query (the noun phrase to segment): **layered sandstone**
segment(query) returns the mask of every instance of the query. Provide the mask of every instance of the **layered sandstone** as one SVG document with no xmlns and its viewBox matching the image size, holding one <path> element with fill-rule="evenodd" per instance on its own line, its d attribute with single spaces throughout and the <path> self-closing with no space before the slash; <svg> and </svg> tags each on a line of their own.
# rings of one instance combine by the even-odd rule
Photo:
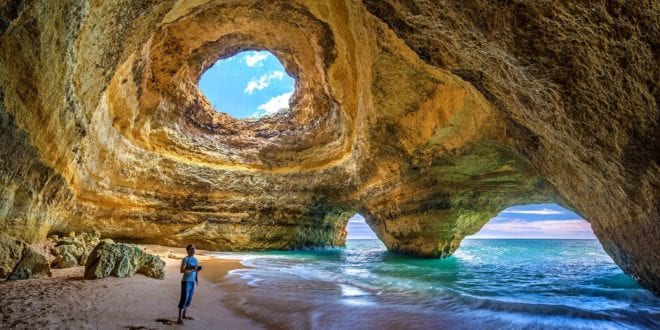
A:
<svg viewBox="0 0 660 330">
<path fill-rule="evenodd" d="M 659 185 L 657 85 L 658 7 L 652 0 L 638 5 L 606 5 L 597 1 L 567 5 L 557 1 L 500 3 L 473 1 L 149 1 L 25 1 L 0 4 L 0 142 L 0 231 L 28 241 L 42 240 L 48 232 L 99 230 L 104 237 L 164 244 L 196 243 L 202 248 L 235 250 L 343 245 L 347 219 L 359 211 L 389 249 L 421 256 L 448 256 L 465 236 L 476 232 L 494 215 L 511 204 L 558 201 L 584 215 L 613 259 L 647 288 L 660 292 L 657 194 Z M 214 110 L 196 87 L 201 73 L 215 61 L 249 49 L 267 49 L 279 57 L 289 74 L 297 79 L 289 113 L 254 121 L 237 120 Z"/>
</svg>

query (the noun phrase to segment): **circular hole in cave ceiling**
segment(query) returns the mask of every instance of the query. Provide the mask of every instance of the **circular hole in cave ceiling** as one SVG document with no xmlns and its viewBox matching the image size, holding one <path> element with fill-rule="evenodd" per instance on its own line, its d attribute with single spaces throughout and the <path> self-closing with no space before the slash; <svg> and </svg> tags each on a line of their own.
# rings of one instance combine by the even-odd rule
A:
<svg viewBox="0 0 660 330">
<path fill-rule="evenodd" d="M 277 57 L 268 51 L 244 51 L 230 57 L 219 60 L 206 70 L 199 79 L 198 87 L 216 111 L 225 113 L 237 119 L 258 119 L 262 117 L 286 113 L 290 111 L 289 101 L 295 90 L 295 80 L 286 71 Z"/>
</svg>

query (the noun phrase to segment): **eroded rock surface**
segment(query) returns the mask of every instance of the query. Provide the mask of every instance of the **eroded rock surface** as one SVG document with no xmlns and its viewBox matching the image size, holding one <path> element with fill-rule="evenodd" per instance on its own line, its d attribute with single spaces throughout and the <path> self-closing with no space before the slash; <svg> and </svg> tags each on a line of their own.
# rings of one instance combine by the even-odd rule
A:
<svg viewBox="0 0 660 330">
<path fill-rule="evenodd" d="M 137 273 L 159 279 L 164 279 L 165 272 L 164 268 L 166 264 L 159 257 L 142 251 L 139 246 L 122 243 L 115 243 L 110 240 L 102 240 L 94 249 L 89 256 L 84 275 L 85 279 L 98 279 L 110 276 L 123 277 L 130 277 Z"/>
<path fill-rule="evenodd" d="M 93 231 L 89 233 L 82 233 L 76 236 L 74 232 L 67 236 L 59 238 L 54 241 L 55 246 L 51 249 L 51 253 L 56 257 L 53 261 L 54 266 L 58 268 L 67 268 L 79 266 L 85 266 L 90 255 L 93 249 L 97 246 L 100 241 L 100 233 L 97 231 Z"/>
<path fill-rule="evenodd" d="M 9 275 L 21 258 L 26 245 L 22 240 L 18 240 L 3 233 L 0 233 L 0 278 L 5 278 Z"/>
<path fill-rule="evenodd" d="M 22 252 L 21 258 L 12 271 L 7 277 L 7 280 L 21 280 L 33 278 L 48 277 L 52 276 L 49 263 L 45 256 L 37 252 L 28 246 Z"/>
<path fill-rule="evenodd" d="M 533 1 L 498 2 L 466 1 L 146 1 L 58 2 L 33 0 L 0 4 L 0 190 L 0 231 L 31 242 L 44 238 L 49 231 L 87 231 L 97 227 L 103 236 L 174 245 L 193 243 L 202 248 L 231 250 L 343 245 L 347 219 L 359 211 L 389 249 L 421 256 L 448 256 L 465 236 L 476 232 L 493 216 L 511 204 L 556 201 L 575 210 L 591 222 L 597 237 L 617 263 L 646 287 L 660 293 L 658 201 L 659 171 L 658 162 L 658 6 L 650 0 L 637 3 Z M 255 121 L 237 120 L 215 111 L 195 86 L 202 72 L 217 60 L 247 49 L 267 49 L 280 58 L 289 74 L 297 79 L 290 113 Z"/>
</svg>

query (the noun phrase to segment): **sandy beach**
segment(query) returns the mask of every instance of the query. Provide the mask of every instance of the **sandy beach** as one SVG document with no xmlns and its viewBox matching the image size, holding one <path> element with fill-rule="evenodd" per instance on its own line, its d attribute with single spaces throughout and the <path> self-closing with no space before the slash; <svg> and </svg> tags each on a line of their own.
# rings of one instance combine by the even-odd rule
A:
<svg viewBox="0 0 660 330">
<path fill-rule="evenodd" d="M 200 277 L 189 313 L 196 319 L 187 321 L 183 326 L 175 324 L 181 277 L 178 268 L 185 249 L 148 245 L 142 245 L 148 252 L 163 255 L 166 263 L 166 275 L 164 280 L 154 279 L 137 274 L 131 278 L 108 278 L 97 280 L 83 280 L 84 266 L 66 269 L 52 269 L 53 277 L 10 282 L 0 281 L 0 329 L 43 329 L 47 328 L 80 329 L 163 329 L 174 328 L 197 329 L 248 329 L 261 328 L 258 324 L 234 314 L 221 304 L 223 292 L 213 283 L 220 279 L 231 270 L 243 267 L 238 261 L 214 259 L 203 255 L 203 251 L 198 251 L 198 258 L 205 268 Z"/>
</svg>

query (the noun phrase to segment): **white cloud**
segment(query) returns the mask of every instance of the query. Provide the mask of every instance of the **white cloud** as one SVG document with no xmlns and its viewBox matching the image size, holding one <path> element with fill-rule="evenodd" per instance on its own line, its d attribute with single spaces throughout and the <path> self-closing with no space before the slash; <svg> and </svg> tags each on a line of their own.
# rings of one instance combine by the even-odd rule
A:
<svg viewBox="0 0 660 330">
<path fill-rule="evenodd" d="M 264 52 L 255 52 L 252 54 L 246 54 L 244 57 L 245 62 L 248 67 L 252 67 L 256 66 L 259 67 L 263 65 L 261 62 L 262 62 L 268 57 L 268 53 Z"/>
<path fill-rule="evenodd" d="M 471 237 L 476 238 L 518 237 L 519 238 L 544 237 L 593 237 L 593 232 L 590 223 L 580 219 L 573 219 L 569 220 L 555 220 L 533 221 L 515 220 L 495 223 L 489 222 L 479 232 Z"/>
<path fill-rule="evenodd" d="M 275 113 L 284 108 L 289 108 L 289 100 L 293 93 L 294 92 L 289 92 L 273 97 L 265 103 L 257 107 L 257 109 L 263 111 L 265 115 L 270 115 Z"/>
<path fill-rule="evenodd" d="M 268 87 L 271 81 L 277 79 L 282 80 L 284 76 L 284 72 L 280 71 L 272 71 L 258 78 L 254 78 L 248 82 L 244 90 L 244 93 L 251 94 L 256 90 L 262 90 Z"/>
<path fill-rule="evenodd" d="M 528 221 L 517 220 L 499 223 L 488 223 L 483 227 L 492 230 L 514 232 L 539 231 L 550 233 L 563 233 L 567 231 L 575 231 L 590 230 L 590 224 L 584 220 L 578 219 L 572 220 L 556 220 L 534 221 L 530 222 Z"/>
<path fill-rule="evenodd" d="M 524 214 L 543 215 L 552 215 L 563 214 L 567 213 L 562 211 L 549 209 L 547 208 L 542 208 L 544 209 L 536 210 L 507 210 L 500 212 L 502 213 L 517 214 Z"/>
</svg>

